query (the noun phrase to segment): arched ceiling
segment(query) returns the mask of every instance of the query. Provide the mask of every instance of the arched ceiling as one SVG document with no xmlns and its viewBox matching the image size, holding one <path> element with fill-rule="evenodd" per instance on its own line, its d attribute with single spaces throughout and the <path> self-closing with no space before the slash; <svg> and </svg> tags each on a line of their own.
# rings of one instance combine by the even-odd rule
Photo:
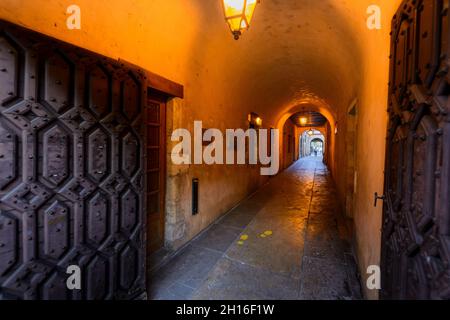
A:
<svg viewBox="0 0 450 320">
<path fill-rule="evenodd" d="M 257 7 L 250 29 L 239 41 L 234 40 L 223 17 L 220 0 L 155 0 L 149 1 L 95 0 L 77 0 L 82 12 L 82 31 L 68 31 L 65 25 L 67 2 L 62 0 L 1 0 L 0 17 L 111 57 L 126 60 L 184 85 L 186 97 L 186 109 L 192 113 L 192 117 L 215 123 L 224 117 L 224 111 L 230 114 L 257 112 L 271 125 L 275 125 L 285 114 L 294 112 L 298 105 L 310 105 L 318 109 L 327 109 L 328 115 L 322 112 L 329 120 L 346 107 L 355 97 L 361 86 L 368 60 L 376 64 L 380 56 L 373 57 L 372 50 L 382 43 L 384 49 L 388 32 L 370 31 L 366 28 L 367 6 L 378 3 L 382 11 L 384 28 L 389 28 L 388 22 L 400 0 L 262 0 Z M 234 124 L 223 120 L 223 126 L 229 126 Z"/>
<path fill-rule="evenodd" d="M 222 18 L 219 1 L 209 1 L 207 6 L 203 1 L 199 8 L 203 15 L 205 30 L 197 45 L 210 54 L 204 56 L 205 65 L 211 66 L 215 64 L 221 78 L 230 83 L 230 94 L 239 97 L 240 101 L 232 102 L 237 105 L 244 105 L 274 123 L 293 108 L 307 104 L 326 109 L 336 120 L 338 110 L 345 110 L 361 89 L 368 63 L 377 64 L 381 58 L 380 67 L 385 67 L 382 71 L 387 73 L 387 65 L 384 65 L 388 52 L 383 56 L 374 56 L 374 47 L 386 48 L 388 42 L 389 22 L 400 0 L 346 0 L 264 0 L 258 5 L 250 28 L 239 41 L 235 41 Z M 382 30 L 368 30 L 366 23 L 368 17 L 367 8 L 373 4 L 378 4 L 382 14 Z"/>
<path fill-rule="evenodd" d="M 239 41 L 234 41 L 221 15 L 220 8 L 215 1 L 210 1 L 206 7 L 202 2 L 202 12 L 210 11 L 216 13 L 203 18 L 209 21 L 218 19 L 223 25 L 219 30 L 211 29 L 205 30 L 202 46 L 203 50 L 216 52 L 213 57 L 225 79 L 234 83 L 233 90 L 239 97 L 242 103 L 267 118 L 272 119 L 278 118 L 282 108 L 306 101 L 317 103 L 335 108 L 349 103 L 356 94 L 361 72 L 361 56 L 358 39 L 349 17 L 354 2 L 366 2 L 360 0 L 351 2 L 332 0 L 263 0 L 257 8 L 250 28 Z M 210 39 L 210 35 L 220 33 L 221 43 Z M 365 7 L 359 17 L 364 24 Z M 211 58 L 205 55 L 205 61 Z M 208 62 L 207 66 L 215 63 Z"/>
<path fill-rule="evenodd" d="M 348 24 L 348 20 L 335 9 L 332 3 L 337 1 L 318 1 L 314 0 L 298 1 L 275 1 L 263 1 L 259 7 L 250 30 L 246 35 L 242 45 L 245 50 L 254 53 L 248 56 L 249 60 L 244 66 L 242 83 L 248 83 L 247 102 L 262 106 L 269 114 L 281 106 L 305 100 L 320 100 L 333 107 L 349 100 L 351 96 L 355 95 L 360 73 L 360 57 L 354 32 Z"/>
</svg>

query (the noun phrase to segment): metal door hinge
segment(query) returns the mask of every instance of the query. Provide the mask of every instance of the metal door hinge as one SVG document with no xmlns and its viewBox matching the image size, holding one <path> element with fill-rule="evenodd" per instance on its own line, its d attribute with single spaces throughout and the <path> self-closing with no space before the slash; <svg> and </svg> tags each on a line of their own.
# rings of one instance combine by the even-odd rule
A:
<svg viewBox="0 0 450 320">
<path fill-rule="evenodd" d="M 377 207 L 378 201 L 379 200 L 383 200 L 383 202 L 386 198 L 386 196 L 385 195 L 381 195 L 381 196 L 377 193 L 379 192 L 375 192 L 374 197 L 374 207 Z"/>
</svg>

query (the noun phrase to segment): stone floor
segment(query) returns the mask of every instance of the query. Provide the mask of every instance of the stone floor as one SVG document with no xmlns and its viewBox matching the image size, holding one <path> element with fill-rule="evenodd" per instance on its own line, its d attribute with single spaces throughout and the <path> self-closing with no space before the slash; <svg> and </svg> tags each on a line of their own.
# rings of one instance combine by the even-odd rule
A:
<svg viewBox="0 0 450 320">
<path fill-rule="evenodd" d="M 360 288 L 354 260 L 349 245 L 349 235 L 344 218 L 338 213 L 335 189 L 329 173 L 319 158 L 312 157 L 302 159 L 284 172 L 273 178 L 255 194 L 246 200 L 180 251 L 166 263 L 153 271 L 150 277 L 149 299 L 178 300 L 193 299 L 256 300 L 291 300 L 295 299 L 318 300 L 361 299 Z"/>
</svg>

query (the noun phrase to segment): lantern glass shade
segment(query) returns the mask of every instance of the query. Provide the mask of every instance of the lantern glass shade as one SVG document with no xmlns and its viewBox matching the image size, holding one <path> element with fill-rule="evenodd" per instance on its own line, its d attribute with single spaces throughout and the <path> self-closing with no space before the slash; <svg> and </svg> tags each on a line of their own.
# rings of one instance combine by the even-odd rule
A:
<svg viewBox="0 0 450 320">
<path fill-rule="evenodd" d="M 237 40 L 244 30 L 248 29 L 251 21 L 253 17 L 254 11 L 258 0 L 223 0 L 223 5 L 225 18 L 230 28 Z"/>
<path fill-rule="evenodd" d="M 300 124 L 304 126 L 305 125 L 306 125 L 308 120 L 307 119 L 306 117 L 301 117 L 300 120 Z"/>
</svg>

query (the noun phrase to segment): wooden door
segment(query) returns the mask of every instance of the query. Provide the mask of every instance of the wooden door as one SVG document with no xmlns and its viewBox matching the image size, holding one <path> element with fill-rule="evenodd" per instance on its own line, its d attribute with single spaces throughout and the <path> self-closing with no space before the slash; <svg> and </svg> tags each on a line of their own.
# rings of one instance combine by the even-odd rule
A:
<svg viewBox="0 0 450 320">
<path fill-rule="evenodd" d="M 148 230 L 147 234 L 148 250 L 148 255 L 163 247 L 164 243 L 165 217 L 165 174 L 166 150 L 165 145 L 166 141 L 165 136 L 165 123 L 166 105 L 164 97 L 156 94 L 150 94 L 145 109 L 145 124 L 147 135 L 147 165 L 146 169 L 147 179 L 146 193 Z"/>
<path fill-rule="evenodd" d="M 145 75 L 116 61 L 0 21 L 0 299 L 133 299 L 145 293 L 145 252 L 144 161 L 145 136 L 142 124 L 142 111 L 145 99 Z M 81 268 L 81 290 L 68 290 L 66 269 L 73 264 Z"/>
<path fill-rule="evenodd" d="M 392 25 L 391 60 L 389 94 L 389 128 L 387 136 L 385 183 L 386 200 L 384 206 L 382 240 L 382 288 L 381 297 L 385 299 L 450 299 L 450 119 L 449 115 L 450 107 L 449 43 L 448 0 L 408 0 L 403 3 L 393 19 Z"/>
</svg>

